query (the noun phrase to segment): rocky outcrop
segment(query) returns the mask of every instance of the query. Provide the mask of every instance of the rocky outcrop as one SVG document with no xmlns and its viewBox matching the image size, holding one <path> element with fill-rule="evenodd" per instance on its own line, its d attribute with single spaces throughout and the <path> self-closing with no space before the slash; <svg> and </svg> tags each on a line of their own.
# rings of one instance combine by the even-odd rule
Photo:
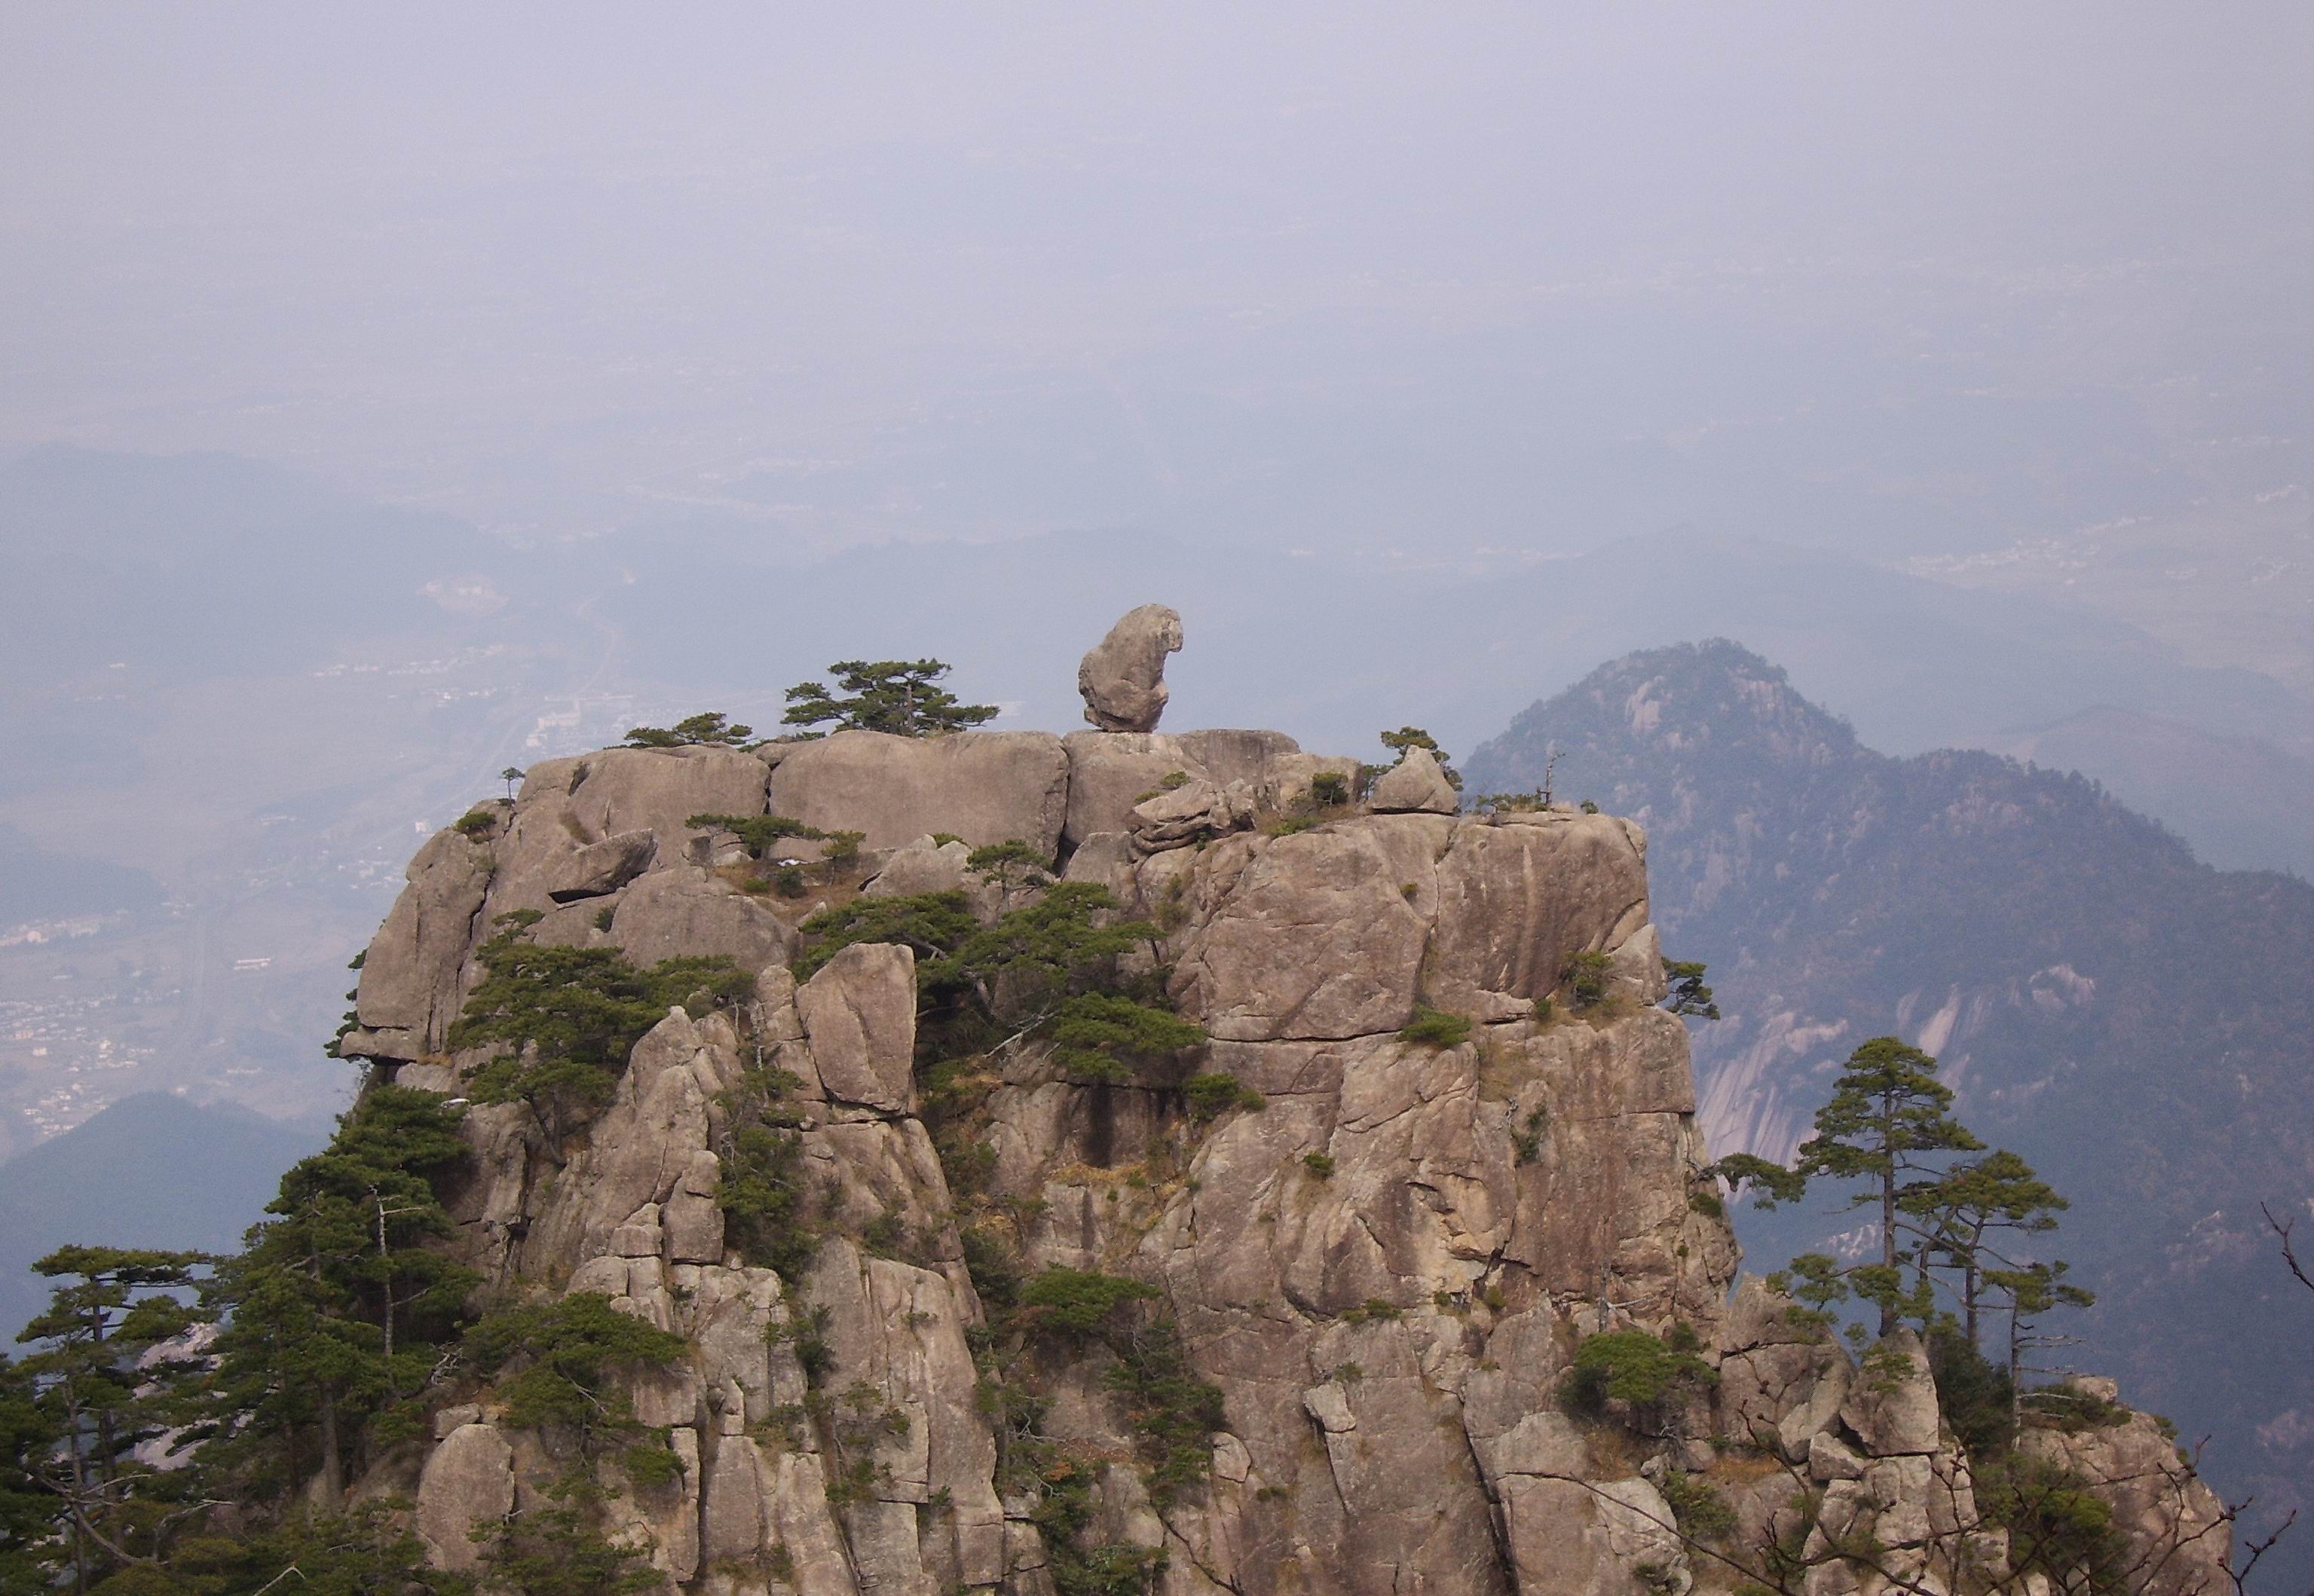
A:
<svg viewBox="0 0 2314 1596">
<path fill-rule="evenodd" d="M 473 1172 L 453 1194 L 458 1251 L 498 1294 L 542 1300 L 586 1292 L 684 1338 L 684 1356 L 629 1381 L 634 1420 L 667 1439 L 673 1477 L 645 1487 L 600 1459 L 604 1523 L 648 1554 L 667 1589 L 719 1596 L 1076 1590 L 1095 1553 L 1170 1596 L 1441 1592 L 1723 1593 L 1773 1561 L 1786 1589 L 1815 1596 L 2000 1590 L 2048 1596 L 1979 1505 L 1975 1468 L 1943 1422 L 1922 1348 L 1907 1334 L 1851 1356 L 1756 1280 L 1730 1293 L 1738 1259 L 1697 1128 L 1685 1027 L 1667 1012 L 1638 827 L 1568 810 L 1460 816 L 1426 754 L 1371 807 L 1308 802 L 1321 761 L 1269 733 L 895 737 L 846 732 L 761 760 L 558 762 L 537 769 L 495 839 L 430 841 L 364 969 L 365 1045 L 400 1063 L 402 1083 L 452 1092 L 481 1060 L 442 1054 L 443 1036 L 500 904 L 543 910 L 531 934 L 653 957 L 722 951 L 755 974 L 751 1000 L 711 1013 L 674 1009 L 640 1040 L 592 1124 L 553 1148 L 519 1105 L 472 1107 Z M 916 955 L 892 942 L 848 946 L 799 983 L 787 965 L 810 904 L 959 891 L 983 925 L 1045 888 L 988 883 L 965 867 L 970 845 L 1020 838 L 1153 928 L 1119 974 L 1169 996 L 1211 1039 L 1178 1070 L 1080 1085 L 1039 1041 L 993 1036 L 925 1070 Z M 1059 1268 L 1138 1282 L 1182 1362 L 1165 1378 L 1217 1389 L 1219 1426 L 1191 1440 L 1188 1484 L 1150 1470 L 1151 1389 L 1122 1377 L 1117 1349 L 1086 1343 L 1006 1363 L 994 1332 L 1029 1278 Z M 415 1525 L 438 1565 L 472 1570 L 475 1533 L 524 1511 L 570 1461 L 563 1440 L 513 1427 L 491 1387 L 452 1371 L 413 1474 Z M 2193 1596 L 2225 1553 L 2222 1519 L 2148 1419 L 2030 1434 L 2024 1449 L 2098 1491 L 2168 1596 Z M 791 904 L 688 818 L 765 810 L 868 835 L 872 852 L 846 875 L 813 867 L 813 899 Z M 739 1134 L 769 1091 L 809 1239 L 767 1265 L 732 1193 Z M 1693 1351 L 1656 1398 L 1583 1406 L 1571 1376 L 1586 1337 L 1620 1330 Z M 1605 955 L 1609 991 L 1577 1006 L 1567 983 L 1577 954 Z M 1090 1478 L 1072 1530 L 1039 1505 Z"/>
<path fill-rule="evenodd" d="M 514 1510 L 516 1491 L 512 1450 L 495 1426 L 470 1421 L 448 1429 L 428 1453 L 420 1477 L 414 1526 L 434 1565 L 454 1572 L 469 1572 L 479 1563 L 481 1550 L 474 1532 L 504 1521 Z"/>
<path fill-rule="evenodd" d="M 1419 747 L 1409 749 L 1402 759 L 1375 780 L 1369 799 L 1370 807 L 1378 813 L 1429 813 L 1451 815 L 1459 809 L 1459 798 L 1435 757 L 1427 750 Z"/>
<path fill-rule="evenodd" d="M 648 867 L 657 851 L 658 835 L 649 829 L 636 829 L 585 846 L 561 860 L 546 871 L 543 886 L 547 895 L 558 904 L 606 895 L 627 884 Z"/>
<path fill-rule="evenodd" d="M 2229 1572 L 2231 1526 L 2222 1503 L 2195 1474 L 2170 1432 L 2153 1415 L 2116 1407 L 2118 1390 L 2110 1380 L 2078 1376 L 2070 1384 L 2091 1410 L 2089 1421 L 2077 1425 L 2028 1429 L 2022 1441 L 2026 1454 L 2084 1484 L 2110 1507 L 2121 1546 L 2115 1560 L 2130 1589 L 2156 1596 L 2224 1596 L 2234 1589 Z"/>
<path fill-rule="evenodd" d="M 1170 694 L 1162 679 L 1166 657 L 1184 646 L 1180 616 L 1168 606 L 1151 604 L 1128 611 L 1083 658 L 1077 676 L 1088 722 L 1106 732 L 1141 733 L 1154 731 Z"/>
<path fill-rule="evenodd" d="M 1064 739 L 1070 765 L 1068 802 L 1064 833 L 1065 846 L 1072 851 L 1096 835 L 1131 831 L 1138 807 L 1193 780 L 1250 800 L 1253 810 L 1283 814 L 1308 799 L 1317 777 L 1326 772 L 1342 777 L 1346 789 L 1357 774 L 1358 761 L 1309 754 L 1291 738 L 1274 732 L 1216 730 L 1174 735 L 1078 732 Z"/>
<path fill-rule="evenodd" d="M 1257 809 L 1253 794 L 1242 780 L 1223 789 L 1206 780 L 1193 779 L 1144 798 L 1132 808 L 1128 834 L 1136 851 L 1152 854 L 1216 838 L 1252 825 Z"/>
<path fill-rule="evenodd" d="M 898 848 L 926 833 L 949 833 L 974 847 L 1019 839 L 1049 860 L 1056 855 L 1067 807 L 1068 763 L 1060 739 L 1044 732 L 992 732 L 914 738 L 865 731 L 842 731 L 790 749 L 770 775 L 770 810 L 825 830 L 860 830 L 870 848 Z"/>
<path fill-rule="evenodd" d="M 340 1040 L 340 1050 L 349 1056 L 413 1059 L 442 1048 L 462 998 L 459 977 L 476 940 L 477 923 L 491 878 L 492 845 L 446 829 L 423 845 L 406 870 L 406 886 L 363 956 L 356 1006 L 358 1029 Z"/>
</svg>

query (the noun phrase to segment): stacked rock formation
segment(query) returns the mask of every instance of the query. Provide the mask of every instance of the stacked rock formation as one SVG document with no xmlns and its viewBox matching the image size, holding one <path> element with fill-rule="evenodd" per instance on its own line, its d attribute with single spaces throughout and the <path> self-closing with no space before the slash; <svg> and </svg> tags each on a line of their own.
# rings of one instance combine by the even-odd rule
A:
<svg viewBox="0 0 2314 1596">
<path fill-rule="evenodd" d="M 633 1417 L 668 1436 L 677 1477 L 646 1488 L 604 1465 L 608 1521 L 676 1588 L 722 1596 L 1058 1591 L 1029 1488 L 1006 1474 L 974 1340 L 989 1318 L 958 1220 L 967 1204 L 924 1124 L 914 955 L 902 945 L 857 944 L 797 983 L 798 911 L 732 885 L 734 842 L 688 817 L 773 813 L 863 833 L 867 896 L 962 889 L 983 921 L 1036 886 L 995 888 L 966 872 L 967 848 L 1020 840 L 1063 879 L 1097 881 L 1159 929 L 1170 995 L 1211 1036 L 1196 1068 L 1232 1075 L 1258 1105 L 1197 1119 L 1176 1084 L 1074 1085 L 1034 1043 L 992 1055 L 976 1212 L 1002 1217 L 1025 1268 L 1103 1271 L 1160 1292 L 1194 1372 L 1223 1397 L 1201 1484 L 1154 1494 L 1135 1466 L 1134 1415 L 1091 1361 L 1037 1392 L 1050 1442 L 1098 1473 L 1088 1537 L 1161 1552 L 1164 1592 L 1675 1592 L 1778 1578 L 1810 1594 L 2043 1588 L 2011 1574 L 2003 1537 L 1980 1521 L 1969 1462 L 1943 1425 L 1920 1345 L 1899 1335 L 1857 1362 L 1754 1280 L 1729 1297 L 1738 1255 L 1704 1164 L 1682 1021 L 1668 1014 L 1637 826 L 1563 809 L 1480 818 L 1449 813 L 1411 758 L 1386 807 L 1311 803 L 1317 775 L 1356 772 L 1271 732 L 965 734 L 920 741 L 852 731 L 785 747 L 611 751 L 535 766 L 495 836 L 436 836 L 365 958 L 352 1052 L 403 1085 L 455 1093 L 480 1059 L 444 1049 L 498 916 L 530 908 L 539 940 L 734 958 L 755 978 L 751 1004 L 696 1017 L 676 1008 L 635 1046 L 609 1107 L 566 1147 L 548 1148 L 518 1107 L 469 1110 L 474 1174 L 454 1195 L 460 1253 L 502 1298 L 591 1292 L 685 1339 L 686 1359 L 633 1380 Z M 438 1564 L 473 1568 L 476 1529 L 529 1508 L 564 1461 L 478 1387 L 446 1390 L 430 1443 L 358 1488 L 405 1493 Z M 727 1246 L 718 1149 L 746 1071 L 767 1062 L 793 1074 L 818 1244 L 807 1271 L 786 1280 Z M 2205 1489 L 2128 1431 L 2048 1442 L 2113 1452 L 2071 1461 L 2130 1477 L 2123 1523 L 2176 1596 L 2222 1589 L 2223 1530 Z M 1691 1347 L 1709 1372 L 1674 1402 L 1571 1413 L 1563 1392 L 1585 1337 L 1632 1329 Z M 892 1415 L 869 1490 L 833 1492 L 827 1439 L 798 1420 L 814 1392 L 866 1393 Z M 1537 1015 L 1577 952 L 1608 956 L 1613 992 L 1595 1010 Z M 1685 1531 L 1673 1497 L 1701 1481 L 1732 1511 L 1733 1528 Z M 1466 1019 L 1467 1035 L 1400 1036 L 1428 1010 Z M 823 1348 L 808 1366 L 790 1327 L 809 1321 Z"/>
</svg>

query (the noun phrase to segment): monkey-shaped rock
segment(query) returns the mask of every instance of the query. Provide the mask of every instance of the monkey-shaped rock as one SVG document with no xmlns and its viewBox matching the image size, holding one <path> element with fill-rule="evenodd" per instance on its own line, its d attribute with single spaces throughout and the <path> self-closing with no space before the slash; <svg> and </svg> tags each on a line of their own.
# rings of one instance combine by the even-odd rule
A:
<svg viewBox="0 0 2314 1596">
<path fill-rule="evenodd" d="M 1170 695 L 1162 676 L 1167 656 L 1183 647 L 1183 630 L 1179 614 L 1170 607 L 1153 604 L 1138 606 L 1119 619 L 1098 645 L 1084 656 L 1079 670 L 1079 687 L 1086 702 L 1085 719 L 1091 724 L 1108 732 L 1148 732 L 1155 729 Z"/>
</svg>

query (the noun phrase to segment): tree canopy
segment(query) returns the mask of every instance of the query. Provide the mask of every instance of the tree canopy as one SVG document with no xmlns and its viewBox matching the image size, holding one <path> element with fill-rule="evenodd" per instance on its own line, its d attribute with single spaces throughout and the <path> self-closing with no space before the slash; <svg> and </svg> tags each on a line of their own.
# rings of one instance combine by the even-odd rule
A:
<svg viewBox="0 0 2314 1596">
<path fill-rule="evenodd" d="M 703 712 L 683 719 L 671 728 L 640 726 L 630 728 L 625 738 L 627 747 L 666 748 L 697 745 L 728 745 L 744 743 L 753 736 L 753 727 L 729 723 L 725 715 L 719 712 Z"/>
<path fill-rule="evenodd" d="M 827 667 L 836 679 L 834 691 L 822 682 L 805 682 L 789 689 L 783 722 L 793 726 L 816 727 L 833 722 L 833 730 L 861 729 L 908 736 L 921 736 L 968 728 L 997 717 L 997 706 L 966 704 L 937 683 L 950 670 L 947 663 L 930 658 L 913 661 L 838 661 Z"/>
<path fill-rule="evenodd" d="M 569 1131 L 606 1103 L 632 1045 L 676 1003 L 698 1001 L 711 1005 L 741 1001 L 748 981 L 728 958 L 677 957 L 645 969 L 631 964 L 619 948 L 537 945 L 525 935 L 536 914 L 518 913 L 478 951 L 487 974 L 471 993 L 447 1039 L 454 1049 L 502 1044 L 508 1051 L 474 1072 L 468 1088 L 477 1102 L 524 1102 L 531 1110 L 552 1152 Z"/>
</svg>

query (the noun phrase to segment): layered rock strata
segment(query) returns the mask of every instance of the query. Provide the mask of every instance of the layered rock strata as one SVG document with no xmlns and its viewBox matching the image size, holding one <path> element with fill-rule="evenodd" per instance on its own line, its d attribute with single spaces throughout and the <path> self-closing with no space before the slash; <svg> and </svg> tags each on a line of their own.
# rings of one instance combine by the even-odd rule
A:
<svg viewBox="0 0 2314 1596">
<path fill-rule="evenodd" d="M 1976 1507 L 1970 1464 L 1942 1424 L 1921 1347 L 1898 1336 L 1857 1362 L 1754 1281 L 1729 1296 L 1738 1259 L 1696 1126 L 1685 1029 L 1667 1012 L 1637 826 L 1563 809 L 1483 819 L 1453 814 L 1414 761 L 1382 811 L 1311 803 L 1314 777 L 1356 764 L 1314 758 L 1275 733 L 965 734 L 921 743 L 855 732 L 784 749 L 619 750 L 536 766 L 490 834 L 432 839 L 364 962 L 356 1028 L 342 1045 L 402 1084 L 455 1094 L 479 1060 L 444 1048 L 499 916 L 531 909 L 540 939 L 733 958 L 755 979 L 751 1003 L 700 1017 L 675 1009 L 635 1046 L 609 1107 L 567 1147 L 548 1148 L 518 1107 L 471 1108 L 472 1172 L 452 1195 L 461 1254 L 502 1297 L 589 1292 L 685 1339 L 686 1358 L 633 1382 L 634 1419 L 667 1435 L 676 1477 L 646 1487 L 604 1466 L 610 1525 L 676 1588 L 725 1596 L 1074 1592 L 983 1390 L 985 1303 L 959 1225 L 1000 1230 L 1025 1270 L 1096 1270 L 1155 1289 L 1196 1376 L 1219 1388 L 1223 1419 L 1193 1487 L 1154 1492 L 1136 1464 L 1135 1414 L 1098 1366 L 1037 1374 L 1044 1441 L 1097 1473 L 1086 1541 L 1162 1554 L 1153 1587 L 1175 1596 L 1287 1592 L 1674 1592 L 1779 1579 L 1810 1596 L 2030 1587 Z M 1199 1119 L 1174 1080 L 1074 1085 L 1034 1043 L 985 1057 L 968 1181 L 942 1165 L 918 1074 L 915 959 L 900 945 L 852 946 L 799 983 L 789 971 L 805 908 L 757 890 L 734 840 L 688 820 L 773 812 L 867 837 L 847 891 L 886 896 L 957 889 L 984 921 L 1038 890 L 972 876 L 967 846 L 1018 839 L 1066 879 L 1098 881 L 1160 934 L 1146 961 L 1210 1039 L 1193 1068 L 1239 1082 L 1238 1106 Z M 487 1387 L 453 1387 L 426 1445 L 358 1488 L 406 1493 L 436 1562 L 472 1569 L 475 1530 L 533 1508 L 561 1468 L 554 1437 L 512 1428 Z M 817 1248 L 787 1280 L 727 1244 L 720 1153 L 750 1070 L 789 1072 Z M 2223 1535 L 2205 1491 L 2131 1432 L 2076 1467 L 2112 1466 L 2133 1533 L 2168 1547 L 2161 1596 L 2221 1589 Z M 1708 1373 L 1664 1403 L 1569 1411 L 1568 1371 L 1586 1336 L 1636 1329 L 1692 1348 Z M 838 1488 L 832 1441 L 807 1415 L 814 1394 L 857 1393 L 888 1415 L 867 1489 Z M 1608 1001 L 1572 1010 L 1561 978 L 1577 952 L 1608 956 Z M 1683 1529 L 1700 1487 L 1725 1507 L 1728 1525 Z"/>
</svg>

